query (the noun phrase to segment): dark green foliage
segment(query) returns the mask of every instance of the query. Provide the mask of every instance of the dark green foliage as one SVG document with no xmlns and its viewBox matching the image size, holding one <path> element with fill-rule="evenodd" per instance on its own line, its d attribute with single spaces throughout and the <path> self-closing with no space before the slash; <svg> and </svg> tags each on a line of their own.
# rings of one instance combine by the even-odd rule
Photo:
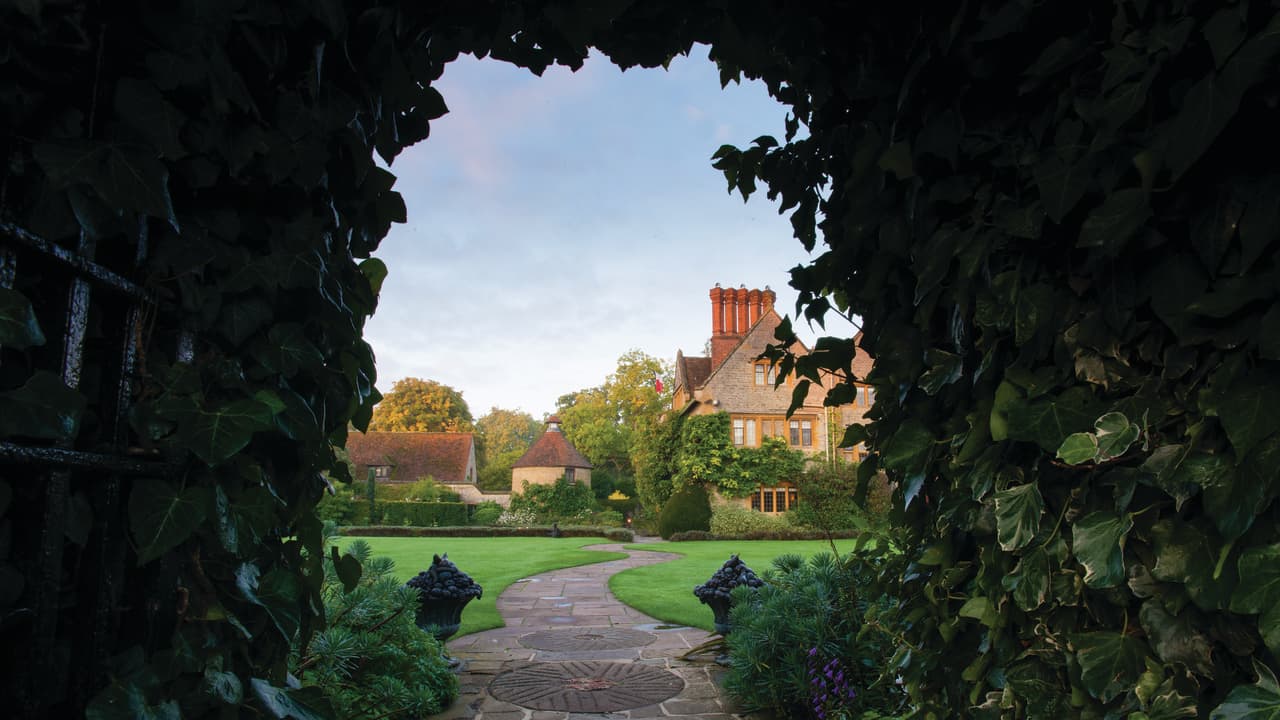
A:
<svg viewBox="0 0 1280 720">
<path fill-rule="evenodd" d="M 287 648 L 321 626 L 320 470 L 346 475 L 331 447 L 368 422 L 376 399 L 372 353 L 359 336 L 388 269 L 369 255 L 405 210 L 391 174 L 374 163 L 425 137 L 446 106 L 431 84 L 462 51 L 542 71 L 555 62 L 577 69 L 594 45 L 621 66 L 659 66 L 704 41 L 726 81 L 759 77 L 787 108 L 787 136 L 714 153 L 731 190 L 748 197 L 763 182 L 815 259 L 792 272 L 803 318 L 821 325 L 829 313 L 859 317 L 878 398 L 869 425 L 844 438 L 876 450 L 859 471 L 863 487 L 884 469 L 896 486 L 893 519 L 903 536 L 870 589 L 896 598 L 875 620 L 901 636 L 892 664 L 923 716 L 1241 716 L 1275 706 L 1280 590 L 1269 572 L 1279 547 L 1280 333 L 1277 191 L 1278 19 L 1269 3 L 737 3 L 658 0 L 615 7 L 592 2 L 412 4 L 281 0 L 254 4 L 16 3 L 0 8 L 0 118 L 5 218 L 70 249 L 84 236 L 119 259 L 146 255 L 137 277 L 165 305 L 152 316 L 127 444 L 173 457 L 181 469 L 131 488 L 120 506 L 133 541 L 121 586 L 187 588 L 186 614 L 133 597 L 126 603 L 111 678 L 94 710 L 106 712 L 131 699 L 149 713 L 286 715 L 312 698 L 285 690 Z M 5 347 L 0 436 L 97 446 L 92 418 L 108 416 L 90 390 L 107 360 L 93 358 L 79 390 L 34 367 L 62 320 L 36 281 L 21 276 L 0 307 Z M 654 508 L 672 494 L 677 422 L 634 451 L 639 497 Z M 804 380 L 849 379 L 852 340 L 822 337 L 808 357 L 787 356 L 787 324 L 772 356 Z M 58 654 L 73 658 L 86 593 L 60 599 Z M 35 531 L 11 513 L 14 556 L 35 556 Z M 181 360 L 171 340 L 185 329 L 194 335 L 192 361 Z M 138 222 L 146 223 L 146 253 L 138 253 Z"/>
<path fill-rule="evenodd" d="M 658 529 L 660 536 L 666 539 L 675 533 L 695 530 L 710 531 L 711 508 L 707 491 L 701 485 L 692 485 L 675 492 L 663 506 L 658 519 Z"/>
<path fill-rule="evenodd" d="M 526 483 L 522 492 L 512 494 L 509 507 L 512 511 L 529 510 L 533 512 L 540 522 L 548 522 L 580 518 L 589 515 L 594 506 L 594 500 L 590 488 L 583 483 L 571 482 L 561 476 L 552 485 L 535 485 Z"/>
<path fill-rule="evenodd" d="M 357 526 L 342 528 L 345 534 L 353 536 L 378 537 L 545 537 L 549 534 L 550 526 L 543 525 L 528 527 L 493 527 L 471 526 L 423 528 L 380 526 Z M 631 542 L 634 538 L 633 532 L 627 529 L 586 526 L 563 525 L 559 527 L 562 537 L 604 537 L 616 542 Z"/>
<path fill-rule="evenodd" d="M 468 509 L 466 504 L 458 502 L 427 502 L 392 501 L 379 503 L 380 523 L 387 525 L 399 526 L 403 525 L 419 527 L 466 525 L 468 521 Z"/>
<path fill-rule="evenodd" d="M 729 413 L 720 412 L 712 414 L 687 417 L 681 425 L 679 441 L 675 448 L 672 483 L 674 487 L 690 484 L 707 484 L 728 497 L 740 497 L 755 491 L 762 483 L 771 484 L 795 479 L 804 468 L 804 455 L 799 451 L 790 449 L 780 438 L 765 438 L 758 448 L 733 446 Z"/>
<path fill-rule="evenodd" d="M 368 544 L 356 539 L 348 548 L 347 558 L 357 559 L 364 570 L 355 584 L 343 579 L 332 562 L 326 562 L 326 576 L 322 591 L 330 626 L 314 635 L 310 643 L 292 661 L 292 670 L 305 686 L 318 688 L 330 699 L 339 717 L 346 719 L 400 718 L 406 720 L 440 712 L 456 698 L 459 684 L 444 658 L 442 644 L 414 624 L 419 592 L 402 584 L 393 576 L 394 564 L 387 558 L 371 557 Z"/>
<path fill-rule="evenodd" d="M 675 459 L 679 450 L 683 416 L 677 415 L 663 421 L 651 420 L 641 424 L 637 431 L 632 450 L 632 462 L 636 471 L 635 479 L 637 496 L 644 507 L 653 510 L 662 507 L 674 490 L 673 479 L 676 473 Z"/>
<path fill-rule="evenodd" d="M 782 13 L 739 18 L 739 43 L 715 49 L 723 73 L 761 76 L 794 113 L 786 144 L 767 138 L 716 154 L 731 189 L 748 195 L 760 181 L 791 213 L 796 235 L 817 257 L 792 273 L 803 317 L 820 323 L 832 314 L 861 317 L 862 345 L 875 359 L 872 423 L 850 433 L 876 450 L 859 471 L 864 484 L 884 469 L 896 486 L 893 518 L 903 556 L 889 561 L 873 588 L 897 599 L 879 621 L 902 636 L 894 663 L 922 716 L 1041 717 L 1243 717 L 1238 700 L 1280 668 L 1280 589 L 1264 570 L 1280 546 L 1280 420 L 1280 282 L 1279 156 L 1272 138 L 1280 95 L 1280 16 L 1272 3 L 1028 3 L 998 0 L 979 4 L 832 4 L 803 19 Z M 771 356 L 814 382 L 829 371 L 849 382 L 850 340 L 819 338 L 812 356 L 789 356 L 785 327 Z"/>
<path fill-rule="evenodd" d="M 483 501 L 477 505 L 472 513 L 471 520 L 472 524 L 479 525 L 494 525 L 503 510 L 502 506 L 495 502 L 491 501 Z"/>
<path fill-rule="evenodd" d="M 895 648 L 888 638 L 863 624 L 868 602 L 857 591 L 866 585 L 875 570 L 864 561 L 827 554 L 811 557 L 808 563 L 796 555 L 776 558 L 773 567 L 764 573 L 765 585 L 756 590 L 734 590 L 731 617 L 733 630 L 727 637 L 731 667 L 724 686 L 749 708 L 764 709 L 788 718 L 814 718 L 815 699 L 821 702 L 821 679 L 831 686 L 847 683 L 855 693 L 854 697 L 828 698 L 826 711 L 837 717 L 859 717 L 863 711 L 895 712 L 905 699 L 888 678 L 881 677 Z M 832 670 L 831 678 L 821 678 L 825 669 Z M 838 667 L 827 667 L 833 659 Z M 815 669 L 820 681 L 815 685 Z M 834 676 L 840 672 L 839 684 Z"/>
</svg>

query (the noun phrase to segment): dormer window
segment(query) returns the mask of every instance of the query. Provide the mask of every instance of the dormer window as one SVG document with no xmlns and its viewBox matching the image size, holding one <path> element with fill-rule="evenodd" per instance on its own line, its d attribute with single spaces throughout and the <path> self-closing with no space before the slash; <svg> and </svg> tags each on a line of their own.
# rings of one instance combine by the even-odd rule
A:
<svg viewBox="0 0 1280 720">
<path fill-rule="evenodd" d="M 375 481 L 388 481 L 390 478 L 391 470 L 391 466 L 387 465 L 378 465 L 369 467 L 373 470 Z"/>
</svg>

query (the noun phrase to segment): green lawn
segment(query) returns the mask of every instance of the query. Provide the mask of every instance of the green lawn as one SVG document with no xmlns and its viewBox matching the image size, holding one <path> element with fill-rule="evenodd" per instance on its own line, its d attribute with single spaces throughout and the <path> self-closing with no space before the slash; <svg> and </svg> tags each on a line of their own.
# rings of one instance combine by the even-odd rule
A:
<svg viewBox="0 0 1280 720">
<path fill-rule="evenodd" d="M 577 566 L 623 558 L 625 554 L 583 550 L 582 546 L 611 542 L 602 538 L 568 538 L 526 537 L 482 538 L 473 537 L 438 538 L 365 537 L 375 556 L 390 557 L 395 563 L 396 576 L 404 581 L 429 568 L 434 553 L 448 553 L 450 560 L 483 587 L 483 597 L 468 604 L 463 612 L 461 628 L 457 636 L 504 626 L 496 609 L 496 598 L 510 585 L 518 579 L 561 568 Z M 338 545 L 343 548 L 355 537 L 342 537 Z"/>
<path fill-rule="evenodd" d="M 670 562 L 636 568 L 614 575 L 609 582 L 610 589 L 619 600 L 655 618 L 671 624 L 686 625 L 712 631 L 712 612 L 693 595 L 694 587 L 706 581 L 732 554 L 736 554 L 758 574 L 771 567 L 773 558 L 786 554 L 798 554 L 805 557 L 831 551 L 830 543 L 820 540 L 810 541 L 706 541 L 626 545 L 627 549 L 676 553 L 681 556 Z M 837 540 L 837 546 L 842 553 L 850 551 L 856 540 Z"/>
</svg>

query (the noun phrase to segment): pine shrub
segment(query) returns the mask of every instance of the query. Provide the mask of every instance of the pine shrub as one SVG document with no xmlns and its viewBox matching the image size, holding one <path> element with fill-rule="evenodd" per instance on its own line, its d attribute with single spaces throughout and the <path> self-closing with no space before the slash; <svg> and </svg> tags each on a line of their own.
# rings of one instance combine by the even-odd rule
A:
<svg viewBox="0 0 1280 720">
<path fill-rule="evenodd" d="M 442 711 L 458 694 L 458 681 L 445 660 L 441 643 L 414 624 L 419 592 L 400 583 L 394 576 L 394 563 L 388 558 L 372 557 L 368 543 L 355 539 L 346 551 L 363 566 L 358 582 L 348 590 L 339 577 L 332 560 L 325 558 L 325 575 L 322 590 L 329 626 L 316 634 L 305 648 L 296 649 L 291 661 L 293 674 L 306 686 L 318 687 L 330 699 L 339 718 L 385 718 L 389 720 L 420 718 Z"/>
<path fill-rule="evenodd" d="M 658 528 L 661 538 L 668 539 L 673 533 L 695 530 L 710 531 L 711 509 L 708 494 L 701 485 L 691 485 L 673 494 L 664 505 L 659 516 Z"/>
<path fill-rule="evenodd" d="M 727 691 L 749 709 L 765 709 L 783 718 L 855 718 L 898 711 L 904 699 L 886 672 L 894 647 L 875 631 L 860 632 L 869 605 L 856 595 L 857 588 L 869 580 L 873 567 L 852 555 L 840 560 L 830 553 L 813 556 L 807 563 L 796 554 L 777 557 L 772 568 L 763 573 L 765 585 L 757 589 L 741 588 L 734 590 L 731 617 L 733 632 L 726 637 L 731 666 L 724 682 Z"/>
</svg>

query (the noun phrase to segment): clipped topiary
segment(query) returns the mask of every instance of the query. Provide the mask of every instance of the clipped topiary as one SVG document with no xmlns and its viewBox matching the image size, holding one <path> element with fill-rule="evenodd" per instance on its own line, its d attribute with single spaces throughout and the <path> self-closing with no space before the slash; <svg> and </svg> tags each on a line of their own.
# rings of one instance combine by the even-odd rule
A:
<svg viewBox="0 0 1280 720">
<path fill-rule="evenodd" d="M 710 532 L 711 507 L 707 491 L 700 485 L 694 485 L 674 493 L 663 507 L 659 517 L 658 527 L 661 538 L 668 539 L 674 533 L 698 530 Z"/>
</svg>

